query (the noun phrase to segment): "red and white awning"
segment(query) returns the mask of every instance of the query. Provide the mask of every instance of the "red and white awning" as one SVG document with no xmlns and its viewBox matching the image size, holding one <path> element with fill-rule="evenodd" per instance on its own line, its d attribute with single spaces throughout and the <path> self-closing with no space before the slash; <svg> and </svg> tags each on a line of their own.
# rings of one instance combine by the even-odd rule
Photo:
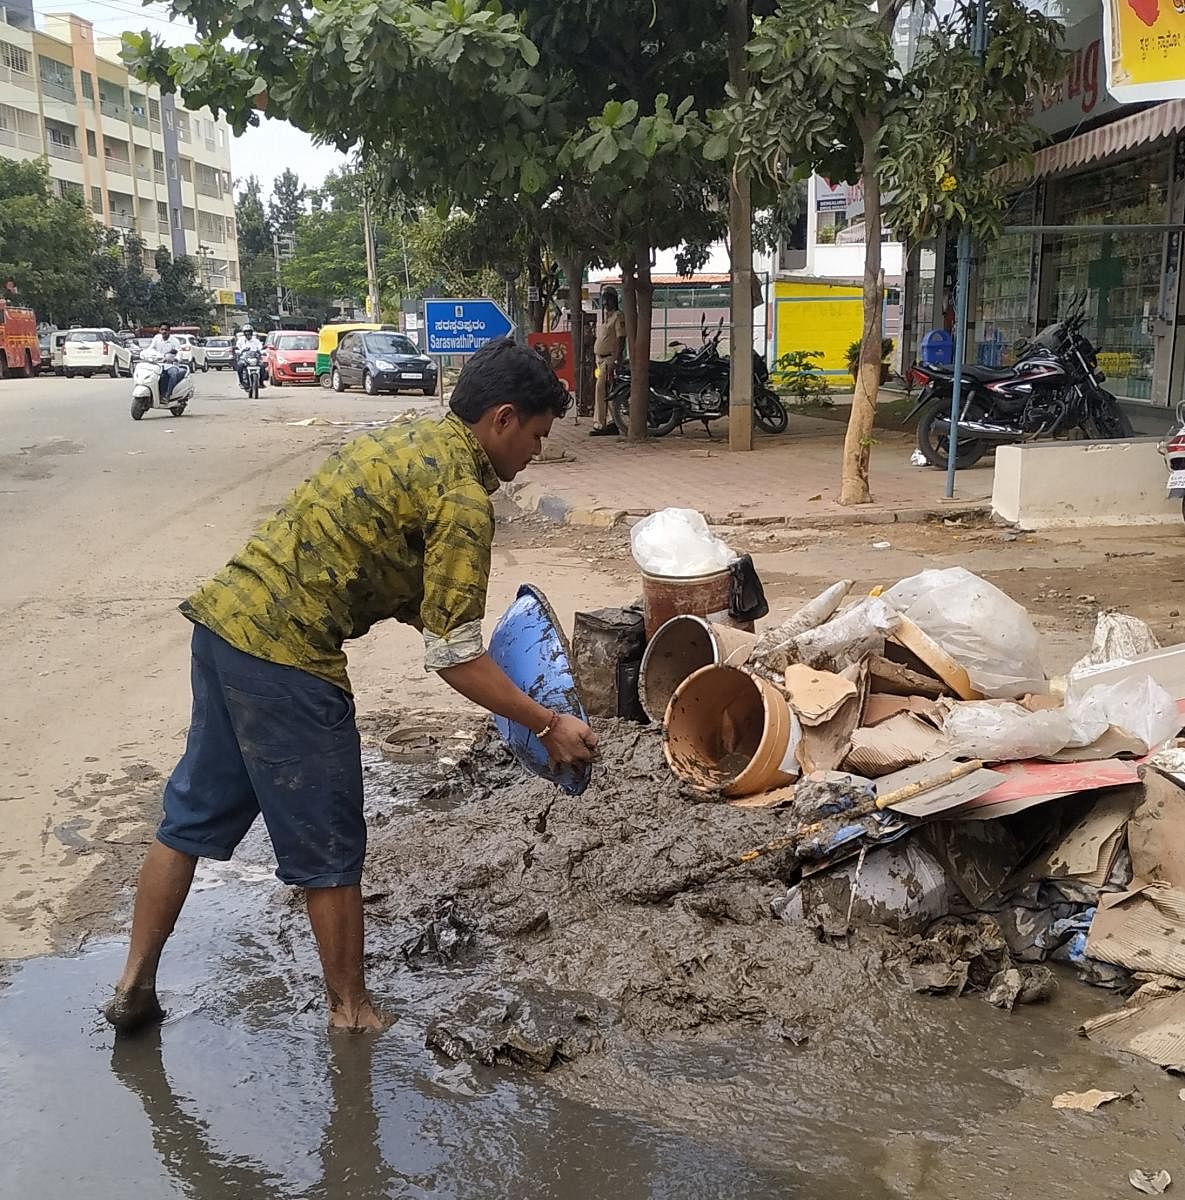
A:
<svg viewBox="0 0 1185 1200">
<path fill-rule="evenodd" d="M 1031 177 L 1039 177 L 1076 168 L 1159 139 L 1185 128 L 1185 98 L 1155 104 L 1143 110 L 1042 149 L 1035 154 Z"/>
</svg>

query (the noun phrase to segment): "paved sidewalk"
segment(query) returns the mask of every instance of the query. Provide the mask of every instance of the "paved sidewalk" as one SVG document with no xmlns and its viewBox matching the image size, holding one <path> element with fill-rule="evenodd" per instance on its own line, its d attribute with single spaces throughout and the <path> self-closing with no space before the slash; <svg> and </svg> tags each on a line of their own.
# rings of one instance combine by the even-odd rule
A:
<svg viewBox="0 0 1185 1200">
<path fill-rule="evenodd" d="M 755 431 L 753 452 L 736 454 L 728 450 L 727 422 L 715 422 L 710 441 L 701 425 L 632 446 L 620 438 L 589 438 L 590 420 L 568 417 L 555 425 L 542 458 L 506 489 L 519 507 L 568 524 L 611 526 L 668 506 L 697 508 L 714 524 L 773 524 L 800 527 L 924 520 L 929 517 L 988 510 L 993 474 L 991 459 L 973 470 L 959 472 L 955 501 L 943 500 L 944 473 L 911 465 L 913 433 L 877 430 L 872 451 L 871 476 L 872 504 L 845 508 L 837 503 L 844 426 L 836 421 L 792 415 L 787 433 L 774 437 Z"/>
</svg>

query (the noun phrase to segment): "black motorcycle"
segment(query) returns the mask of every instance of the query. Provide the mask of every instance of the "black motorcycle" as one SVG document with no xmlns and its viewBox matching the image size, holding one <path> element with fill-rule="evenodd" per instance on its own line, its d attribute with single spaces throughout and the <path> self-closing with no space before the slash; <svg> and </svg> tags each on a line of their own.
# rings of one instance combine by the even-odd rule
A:
<svg viewBox="0 0 1185 1200">
<path fill-rule="evenodd" d="M 647 412 L 647 429 L 650 436 L 662 437 L 689 421 L 700 420 L 711 437 L 709 422 L 723 418 L 729 414 L 730 359 L 718 350 L 723 328 L 723 317 L 714 333 L 708 334 L 705 321 L 701 318 L 701 348 L 693 349 L 675 341 L 670 343 L 677 351 L 670 359 L 650 362 L 650 388 Z M 774 434 L 783 432 L 789 423 L 786 407 L 769 386 L 769 374 L 764 358 L 753 351 L 753 403 L 756 422 L 761 429 Z M 625 437 L 629 426 L 630 376 L 629 366 L 618 367 L 608 399 L 610 411 L 620 433 Z"/>
<path fill-rule="evenodd" d="M 972 364 L 963 366 L 957 441 L 956 468 L 969 468 L 997 445 L 1051 438 L 1121 439 L 1134 436 L 1133 426 L 1113 395 L 1100 386 L 1106 378 L 1098 368 L 1096 349 L 1083 333 L 1085 293 L 1081 294 L 1063 320 L 1042 330 L 1033 340 L 1020 342 L 1018 359 L 1012 367 L 998 369 Z M 906 420 L 920 413 L 917 429 L 917 448 L 930 466 L 947 468 L 954 367 L 916 364 L 912 375 L 924 388 Z"/>
</svg>

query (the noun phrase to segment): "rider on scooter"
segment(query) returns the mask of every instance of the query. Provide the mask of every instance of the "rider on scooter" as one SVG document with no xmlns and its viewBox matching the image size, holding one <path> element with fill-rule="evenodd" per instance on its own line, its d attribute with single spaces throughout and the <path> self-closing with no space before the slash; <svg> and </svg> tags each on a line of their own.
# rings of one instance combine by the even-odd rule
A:
<svg viewBox="0 0 1185 1200">
<path fill-rule="evenodd" d="M 245 324 L 240 330 L 235 345 L 235 350 L 238 378 L 243 389 L 248 390 L 244 371 L 243 354 L 248 351 L 254 351 L 260 354 L 262 361 L 263 344 L 255 335 L 253 328 L 250 324 Z M 261 371 L 261 383 L 265 377 L 265 373 Z"/>
<path fill-rule="evenodd" d="M 162 322 L 150 345 L 151 350 L 159 353 L 162 357 L 162 369 L 160 381 L 160 392 L 162 401 L 166 400 L 176 385 L 185 376 L 185 368 L 179 365 L 177 360 L 182 348 L 180 341 L 171 335 L 171 325 L 167 322 Z"/>
</svg>

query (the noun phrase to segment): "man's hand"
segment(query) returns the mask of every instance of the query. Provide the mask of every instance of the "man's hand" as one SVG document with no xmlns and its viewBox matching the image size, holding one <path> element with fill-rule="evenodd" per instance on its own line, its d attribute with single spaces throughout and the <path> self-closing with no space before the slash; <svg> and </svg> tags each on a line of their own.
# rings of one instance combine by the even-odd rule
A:
<svg viewBox="0 0 1185 1200">
<path fill-rule="evenodd" d="M 552 721 L 550 731 L 539 740 L 548 752 L 552 765 L 561 767 L 582 765 L 591 761 L 599 740 L 589 726 L 575 717 L 568 715 L 556 715 Z"/>
</svg>

